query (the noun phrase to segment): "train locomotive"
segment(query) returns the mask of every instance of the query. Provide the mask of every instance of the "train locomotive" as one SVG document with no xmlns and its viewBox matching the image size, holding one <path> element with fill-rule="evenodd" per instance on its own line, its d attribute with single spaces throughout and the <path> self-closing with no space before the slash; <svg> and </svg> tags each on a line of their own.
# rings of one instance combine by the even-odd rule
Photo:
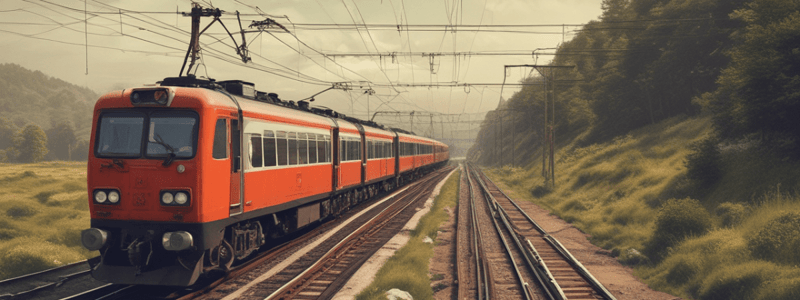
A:
<svg viewBox="0 0 800 300">
<path fill-rule="evenodd" d="M 448 146 L 435 140 L 348 117 L 331 110 L 310 107 L 307 102 L 282 101 L 275 95 L 257 91 L 252 83 L 237 80 L 217 81 L 188 77 L 166 78 L 157 85 L 111 92 L 102 96 L 95 104 L 87 174 L 91 227 L 81 232 L 82 246 L 101 255 L 89 260 L 93 277 L 101 281 L 125 284 L 185 286 L 194 284 L 201 274 L 212 269 L 228 270 L 235 261 L 245 259 L 270 240 L 333 217 L 381 192 L 391 190 L 445 164 L 449 158 Z"/>
</svg>

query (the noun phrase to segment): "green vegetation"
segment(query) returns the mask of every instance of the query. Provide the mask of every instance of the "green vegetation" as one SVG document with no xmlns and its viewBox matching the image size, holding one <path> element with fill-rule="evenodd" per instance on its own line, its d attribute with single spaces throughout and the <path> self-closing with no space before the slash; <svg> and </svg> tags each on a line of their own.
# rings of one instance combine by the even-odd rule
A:
<svg viewBox="0 0 800 300">
<path fill-rule="evenodd" d="M 17 162 L 28 163 L 43 160 L 85 160 L 88 153 L 88 142 L 94 104 L 98 97 L 94 92 L 46 75 L 38 71 L 31 71 L 14 64 L 0 64 L 0 90 L 4 90 L 0 97 L 0 130 L 0 162 Z M 40 145 L 44 140 L 44 146 Z"/>
<path fill-rule="evenodd" d="M 432 287 L 430 283 L 440 277 L 429 277 L 428 268 L 428 263 L 433 254 L 434 245 L 422 242 L 426 236 L 436 241 L 439 226 L 449 218 L 449 214 L 445 210 L 445 208 L 455 209 L 457 203 L 460 180 L 460 172 L 454 172 L 443 186 L 439 194 L 435 199 L 431 211 L 421 218 L 416 228 L 412 231 L 410 241 L 395 253 L 379 270 L 373 282 L 359 294 L 355 297 L 360 300 L 375 299 L 385 299 L 386 291 L 395 288 L 409 292 L 416 299 L 433 299 L 434 288 L 441 289 L 441 284 Z"/>
<path fill-rule="evenodd" d="M 719 147 L 720 174 L 715 183 L 709 185 L 688 176 L 688 159 L 703 150 L 688 146 L 704 142 L 712 131 L 710 118 L 675 117 L 642 128 L 608 142 L 579 147 L 575 143 L 563 147 L 556 155 L 556 188 L 546 188 L 538 167 L 524 168 L 506 166 L 492 169 L 487 173 L 498 182 L 513 190 L 521 199 L 537 203 L 591 235 L 594 243 L 613 252 L 621 262 L 633 265 L 636 275 L 643 279 L 653 288 L 689 299 L 797 299 L 800 295 L 800 271 L 796 267 L 800 262 L 800 195 L 796 194 L 800 186 L 800 161 L 785 160 L 779 155 L 761 148 L 730 145 Z"/>
<path fill-rule="evenodd" d="M 80 241 L 80 231 L 89 227 L 89 219 L 86 180 L 86 162 L 43 162 L 35 164 L 0 164 L 0 280 L 22 275 L 93 257 L 97 253 L 92 253 L 82 247 Z"/>
<path fill-rule="evenodd" d="M 690 299 L 800 299 L 800 184 L 800 106 L 800 0 L 603 0 L 601 20 L 587 24 L 572 40 L 561 44 L 551 65 L 575 65 L 573 69 L 558 69 L 553 75 L 564 83 L 546 87 L 554 96 L 545 98 L 544 85 L 525 86 L 487 116 L 468 159 L 494 168 L 491 175 L 527 199 L 551 209 L 554 213 L 592 235 L 592 242 L 613 252 L 621 262 L 635 266 L 635 273 L 657 289 Z M 548 118 L 556 134 L 556 186 L 544 183 L 541 158 L 548 136 L 544 134 L 544 100 L 555 104 L 555 120 Z M 527 128 L 513 140 L 506 130 L 502 135 L 499 128 Z M 524 81 L 543 84 L 542 77 L 531 77 Z M 512 120 L 500 125 L 497 119 Z"/>
</svg>

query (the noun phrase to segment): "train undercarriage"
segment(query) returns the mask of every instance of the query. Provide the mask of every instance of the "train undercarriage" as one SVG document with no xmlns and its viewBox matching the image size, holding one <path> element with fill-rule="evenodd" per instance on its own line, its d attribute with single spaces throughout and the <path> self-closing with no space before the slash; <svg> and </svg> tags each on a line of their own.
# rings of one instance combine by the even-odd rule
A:
<svg viewBox="0 0 800 300">
<path fill-rule="evenodd" d="M 100 250 L 101 256 L 89 260 L 95 278 L 102 281 L 112 281 L 116 283 L 154 285 L 189 286 L 195 283 L 202 274 L 215 270 L 229 271 L 237 262 L 244 261 L 270 241 L 275 241 L 310 225 L 340 216 L 351 208 L 380 194 L 393 190 L 422 176 L 436 168 L 432 166 L 425 169 L 405 173 L 400 176 L 363 187 L 351 189 L 314 203 L 254 218 L 226 226 L 216 227 L 212 224 L 154 224 L 146 222 L 120 223 L 113 221 L 93 223 L 92 228 L 107 228 L 110 238 L 104 247 Z M 171 251 L 167 249 L 185 242 L 186 236 L 177 235 L 171 236 L 168 241 L 164 236 L 164 232 L 191 232 L 188 237 L 191 247 L 178 251 Z"/>
</svg>

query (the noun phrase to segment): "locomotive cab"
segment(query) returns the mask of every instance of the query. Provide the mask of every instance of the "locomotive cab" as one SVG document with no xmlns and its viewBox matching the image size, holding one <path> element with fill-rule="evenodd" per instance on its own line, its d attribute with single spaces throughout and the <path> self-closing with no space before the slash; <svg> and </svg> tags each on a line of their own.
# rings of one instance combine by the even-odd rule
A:
<svg viewBox="0 0 800 300">
<path fill-rule="evenodd" d="M 205 233 L 213 230 L 202 220 L 199 185 L 202 156 L 212 157 L 212 151 L 198 151 L 203 144 L 199 138 L 203 111 L 202 102 L 191 96 L 176 96 L 176 87 L 150 87 L 110 93 L 99 100 L 95 107 L 90 156 L 87 173 L 92 228 L 82 231 L 82 243 L 88 250 L 99 250 L 101 256 L 90 261 L 93 270 L 92 275 L 98 280 L 132 284 L 175 285 L 190 285 L 198 278 L 202 268 L 203 250 L 207 249 L 205 237 L 220 236 L 219 230 L 214 234 Z M 230 171 L 230 161 L 224 163 Z M 215 126 L 209 126 L 210 131 L 215 131 Z"/>
</svg>

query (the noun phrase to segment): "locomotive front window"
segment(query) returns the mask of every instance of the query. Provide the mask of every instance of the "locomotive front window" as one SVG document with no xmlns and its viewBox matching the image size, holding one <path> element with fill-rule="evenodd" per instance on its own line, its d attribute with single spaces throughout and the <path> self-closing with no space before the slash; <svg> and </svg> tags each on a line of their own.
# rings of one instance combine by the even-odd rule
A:
<svg viewBox="0 0 800 300">
<path fill-rule="evenodd" d="M 160 111 L 147 113 L 142 111 L 113 111 L 102 113 L 99 119 L 95 150 L 96 157 L 105 158 L 141 158 L 144 151 L 144 157 L 162 159 L 168 157 L 180 159 L 193 158 L 196 152 L 196 148 L 198 125 L 198 116 L 195 112 L 181 111 Z"/>
<path fill-rule="evenodd" d="M 146 156 L 159 158 L 174 154 L 174 158 L 189 158 L 194 156 L 195 149 L 194 145 L 197 120 L 194 114 L 185 112 L 160 112 L 151 114 L 149 125 L 149 130 Z"/>
<path fill-rule="evenodd" d="M 96 156 L 101 157 L 115 157 L 124 158 L 139 157 L 141 154 L 141 144 L 144 122 L 146 115 L 142 113 L 132 112 L 124 113 L 107 113 L 102 116 L 99 125 L 97 143 L 95 150 Z"/>
</svg>

